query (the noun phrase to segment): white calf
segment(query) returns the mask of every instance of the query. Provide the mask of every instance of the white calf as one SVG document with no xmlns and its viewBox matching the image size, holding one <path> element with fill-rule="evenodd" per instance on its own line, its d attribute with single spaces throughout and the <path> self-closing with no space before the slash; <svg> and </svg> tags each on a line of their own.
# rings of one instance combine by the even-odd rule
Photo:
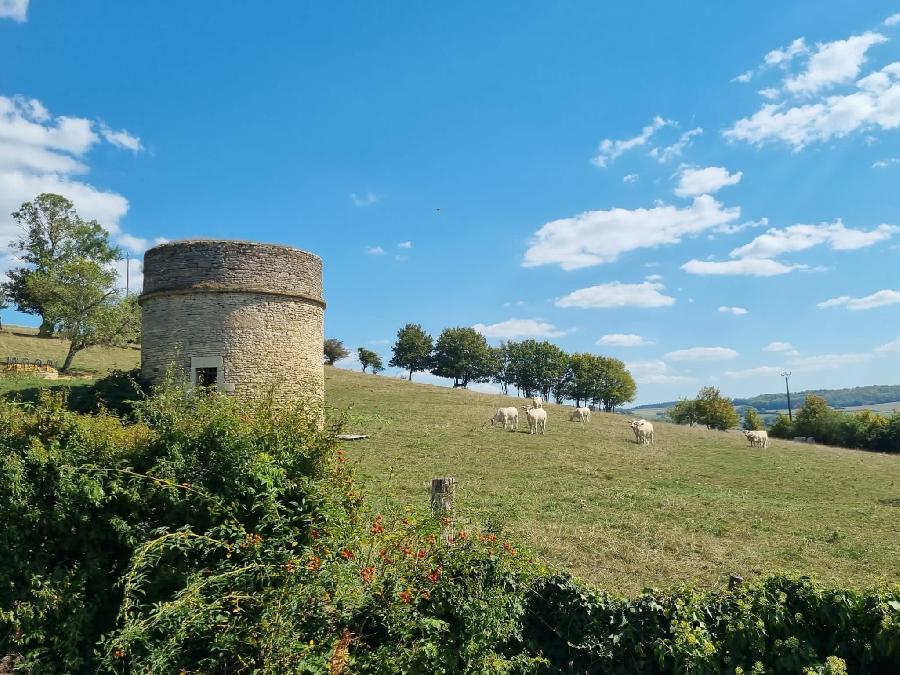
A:
<svg viewBox="0 0 900 675">
<path fill-rule="evenodd" d="M 590 422 L 591 412 L 589 408 L 583 407 L 579 407 L 574 410 L 571 416 L 571 421 L 587 423 Z"/>
<path fill-rule="evenodd" d="M 495 424 L 502 423 L 505 431 L 507 428 L 507 424 L 511 424 L 513 431 L 517 430 L 518 422 L 518 409 L 514 407 L 499 408 L 491 420 L 491 425 L 494 426 Z"/>
<path fill-rule="evenodd" d="M 529 433 L 533 435 L 537 432 L 543 435 L 545 432 L 547 420 L 547 412 L 541 408 L 537 408 L 527 405 L 522 408 L 525 410 L 529 428 Z"/>
<path fill-rule="evenodd" d="M 654 439 L 654 432 L 653 425 L 645 420 L 641 419 L 631 421 L 630 425 L 635 435 L 636 442 L 640 444 L 652 444 Z"/>
<path fill-rule="evenodd" d="M 532 397 L 532 407 L 535 408 L 542 409 L 543 407 L 543 399 L 539 396 L 534 396 L 536 397 Z"/>
<path fill-rule="evenodd" d="M 767 448 L 768 440 L 767 431 L 764 430 L 756 431 L 745 430 L 743 433 L 749 442 L 751 447 L 756 447 Z"/>
</svg>

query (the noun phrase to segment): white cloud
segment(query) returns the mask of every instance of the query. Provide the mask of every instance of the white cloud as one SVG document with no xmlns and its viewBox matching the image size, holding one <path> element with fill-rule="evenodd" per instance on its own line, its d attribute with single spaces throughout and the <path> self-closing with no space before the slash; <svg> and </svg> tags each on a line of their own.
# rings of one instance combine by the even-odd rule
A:
<svg viewBox="0 0 900 675">
<path fill-rule="evenodd" d="M 639 180 L 639 175 L 635 173 L 631 173 L 633 174 L 628 174 L 623 177 L 623 182 L 627 184 L 633 184 Z"/>
<path fill-rule="evenodd" d="M 413 247 L 412 242 L 410 241 L 405 241 L 397 244 L 398 248 L 405 249 L 412 249 Z"/>
<path fill-rule="evenodd" d="M 900 24 L 900 13 L 897 13 L 890 16 L 884 20 L 884 25 L 889 26 L 894 26 Z"/>
<path fill-rule="evenodd" d="M 651 282 L 658 282 L 663 280 L 664 279 L 663 275 L 659 274 L 646 275 L 645 280 Z"/>
<path fill-rule="evenodd" d="M 780 94 L 779 90 L 775 88 L 765 88 L 758 91 L 762 97 L 768 100 L 775 100 L 779 98 Z"/>
<path fill-rule="evenodd" d="M 665 357 L 671 360 L 678 361 L 716 361 L 732 359 L 739 355 L 737 351 L 733 349 L 724 347 L 697 347 L 673 351 L 666 354 Z"/>
<path fill-rule="evenodd" d="M 694 378 L 678 373 L 662 360 L 651 360 L 626 363 L 626 367 L 631 373 L 635 380 L 640 384 L 679 384 L 692 382 Z"/>
<path fill-rule="evenodd" d="M 694 129 L 684 132 L 674 144 L 661 148 L 653 148 L 649 154 L 661 163 L 665 163 L 677 157 L 681 156 L 683 152 L 691 143 L 693 138 L 703 133 L 703 129 L 699 127 Z"/>
<path fill-rule="evenodd" d="M 886 42 L 888 38 L 878 33 L 868 32 L 842 40 L 817 44 L 815 53 L 809 58 L 805 71 L 785 81 L 785 89 L 793 94 L 810 95 L 833 85 L 851 81 L 858 76 L 862 66 L 866 61 L 866 53 L 872 46 Z"/>
<path fill-rule="evenodd" d="M 764 347 L 762 351 L 797 354 L 799 353 L 791 343 L 782 341 L 773 341 Z"/>
<path fill-rule="evenodd" d="M 100 124 L 100 131 L 104 139 L 111 144 L 122 149 L 130 150 L 136 153 L 144 149 L 139 138 L 131 134 L 125 130 L 114 131 L 104 124 Z"/>
<path fill-rule="evenodd" d="M 773 366 L 759 366 L 757 367 L 732 371 L 726 371 L 724 375 L 734 378 L 745 378 L 766 375 L 780 375 L 784 368 Z"/>
<path fill-rule="evenodd" d="M 791 62 L 796 56 L 808 53 L 808 48 L 803 37 L 795 39 L 788 47 L 773 50 L 767 53 L 764 58 L 764 64 L 768 66 L 782 66 Z"/>
<path fill-rule="evenodd" d="M 737 306 L 721 306 L 717 309 L 719 313 L 730 313 L 737 316 L 745 315 L 750 312 L 745 308 Z"/>
<path fill-rule="evenodd" d="M 853 250 L 870 246 L 889 239 L 900 231 L 900 227 L 883 224 L 869 231 L 848 228 L 839 220 L 833 223 L 824 223 L 817 225 L 800 224 L 780 229 L 774 228 L 757 237 L 749 243 L 733 250 L 730 255 L 734 258 L 773 258 L 788 253 L 802 251 L 821 245 L 826 245 L 833 250 Z"/>
<path fill-rule="evenodd" d="M 380 246 L 370 246 L 365 249 L 365 252 L 367 255 L 378 256 L 384 255 L 385 253 L 384 249 Z"/>
<path fill-rule="evenodd" d="M 381 200 L 380 196 L 370 191 L 364 194 L 351 193 L 350 198 L 354 205 L 358 207 L 366 207 L 371 206 L 377 203 Z"/>
<path fill-rule="evenodd" d="M 732 82 L 745 83 L 750 82 L 754 74 L 754 70 L 749 70 L 740 74 L 732 79 Z"/>
<path fill-rule="evenodd" d="M 703 194 L 713 194 L 723 187 L 737 184 L 742 179 L 742 171 L 731 175 L 728 170 L 722 167 L 712 167 L 698 168 L 686 166 L 682 168 L 678 185 L 675 189 L 675 194 L 682 197 L 696 196 Z"/>
<path fill-rule="evenodd" d="M 891 130 L 900 126 L 900 62 L 895 62 L 858 81 L 855 89 L 849 93 L 824 97 L 812 103 L 789 106 L 785 104 L 765 104 L 753 115 L 739 120 L 722 134 L 730 141 L 743 141 L 757 145 L 778 141 L 788 144 L 797 152 L 810 144 L 844 137 L 857 131 L 878 129 Z"/>
<path fill-rule="evenodd" d="M 604 139 L 599 146 L 597 155 L 592 159 L 592 163 L 597 166 L 603 168 L 629 150 L 646 145 L 654 134 L 663 127 L 674 126 L 675 123 L 660 116 L 656 116 L 649 125 L 645 126 L 637 136 L 622 140 Z"/>
<path fill-rule="evenodd" d="M 724 261 L 702 261 L 694 259 L 682 265 L 681 269 L 691 274 L 700 275 L 724 275 L 770 277 L 789 273 L 795 270 L 807 269 L 807 265 L 791 264 L 785 264 L 775 260 L 759 259 L 744 259 Z"/>
<path fill-rule="evenodd" d="M 87 153 L 103 138 L 95 132 L 96 123 L 88 119 L 63 116 L 54 117 L 38 99 L 0 96 L 0 250 L 20 235 L 18 226 L 9 214 L 26 202 L 45 192 L 60 194 L 70 199 L 81 216 L 89 220 L 96 220 L 107 229 L 116 243 L 134 252 L 143 252 L 147 247 L 147 240 L 122 232 L 120 222 L 128 210 L 128 201 L 123 195 L 101 189 L 74 177 L 88 174 Z M 7 257 L 0 264 L 0 273 L 14 262 Z"/>
<path fill-rule="evenodd" d="M 887 168 L 894 165 L 900 164 L 900 158 L 886 158 L 888 159 L 878 160 L 872 164 L 872 168 L 876 168 L 879 169 L 883 168 Z"/>
<path fill-rule="evenodd" d="M 875 349 L 876 352 L 887 352 L 900 351 L 900 335 L 898 338 L 894 340 L 880 346 Z"/>
<path fill-rule="evenodd" d="M 0 0 L 0 18 L 8 18 L 20 22 L 25 22 L 27 18 L 27 11 L 30 0 Z"/>
<path fill-rule="evenodd" d="M 836 307 L 844 307 L 847 309 L 856 311 L 876 308 L 900 303 L 900 291 L 885 289 L 864 297 L 856 298 L 846 295 L 834 298 L 818 303 L 817 307 L 821 309 Z"/>
<path fill-rule="evenodd" d="M 480 323 L 476 324 L 471 327 L 487 338 L 511 339 L 520 338 L 555 337 L 566 335 L 568 331 L 561 330 L 552 324 L 539 319 L 522 319 L 512 318 L 506 321 L 487 325 Z"/>
<path fill-rule="evenodd" d="M 664 288 L 664 284 L 648 282 L 637 284 L 627 284 L 619 282 L 613 282 L 595 286 L 580 289 L 556 300 L 555 305 L 562 308 L 579 308 L 583 309 L 632 307 L 651 308 L 669 306 L 675 303 L 675 298 L 660 293 Z"/>
<path fill-rule="evenodd" d="M 764 217 L 756 221 L 747 221 L 743 223 L 734 225 L 726 225 L 720 226 L 714 229 L 712 232 L 726 234 L 734 234 L 750 228 L 764 227 L 768 226 L 768 218 Z M 712 234 L 708 236 L 712 239 Z"/>
<path fill-rule="evenodd" d="M 603 211 L 588 211 L 573 217 L 548 222 L 535 233 L 524 256 L 523 266 L 530 267 L 557 263 L 565 270 L 572 270 L 615 261 L 624 253 L 644 248 L 653 248 L 661 245 L 678 243 L 685 237 L 698 234 L 710 229 L 732 223 L 740 217 L 740 207 L 725 208 L 710 195 L 702 195 L 695 198 L 690 206 L 682 207 L 659 205 L 652 208 L 631 210 L 619 208 Z"/>
<path fill-rule="evenodd" d="M 634 347 L 651 345 L 655 343 L 641 335 L 633 334 L 608 334 L 601 337 L 596 343 L 598 345 L 620 347 Z"/>
<path fill-rule="evenodd" d="M 872 354 L 864 353 L 849 353 L 845 354 L 828 354 L 805 357 L 796 359 L 791 362 L 792 368 L 799 368 L 805 370 L 817 370 L 836 369 L 863 362 L 872 358 Z"/>
</svg>

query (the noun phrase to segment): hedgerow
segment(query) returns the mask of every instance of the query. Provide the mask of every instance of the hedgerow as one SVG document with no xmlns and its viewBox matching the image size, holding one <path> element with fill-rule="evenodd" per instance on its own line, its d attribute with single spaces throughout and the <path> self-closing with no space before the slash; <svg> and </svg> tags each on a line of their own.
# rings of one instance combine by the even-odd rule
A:
<svg viewBox="0 0 900 675">
<path fill-rule="evenodd" d="M 376 513 L 367 506 L 337 443 L 336 428 L 320 428 L 320 411 L 300 405 L 287 408 L 190 393 L 173 386 L 135 404 L 129 422 L 105 413 L 85 415 L 68 411 L 62 398 L 47 393 L 33 406 L 0 404 L 0 655 L 22 672 L 47 673 L 407 673 L 804 672 L 892 672 L 900 668 L 900 587 L 854 592 L 824 587 L 806 578 L 774 576 L 729 591 L 703 592 L 685 588 L 625 599 L 586 587 L 566 575 L 545 568 L 501 533 L 411 509 Z"/>
</svg>

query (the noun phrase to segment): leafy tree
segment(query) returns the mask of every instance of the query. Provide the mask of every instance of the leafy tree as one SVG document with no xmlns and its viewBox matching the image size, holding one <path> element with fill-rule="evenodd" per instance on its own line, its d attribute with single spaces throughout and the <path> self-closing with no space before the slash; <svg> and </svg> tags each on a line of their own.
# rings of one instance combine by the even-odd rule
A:
<svg viewBox="0 0 900 675">
<path fill-rule="evenodd" d="M 501 389 L 504 394 L 508 394 L 509 386 L 512 382 L 512 375 L 510 367 L 510 356 L 509 345 L 512 343 L 502 342 L 497 348 L 491 348 L 492 362 L 491 377 L 492 381 L 500 385 Z"/>
<path fill-rule="evenodd" d="M 710 429 L 727 430 L 738 425 L 740 418 L 730 398 L 722 396 L 719 389 L 715 387 L 708 386 L 701 389 L 697 397 L 697 403 L 699 414 L 699 421 L 704 424 Z"/>
<path fill-rule="evenodd" d="M 350 356 L 350 352 L 345 346 L 342 341 L 334 338 L 329 338 L 324 341 L 324 351 L 325 363 L 328 365 L 333 366 L 336 361 Z"/>
<path fill-rule="evenodd" d="M 526 396 L 541 395 L 547 400 L 552 392 L 562 393 L 565 389 L 569 361 L 569 357 L 562 349 L 546 341 L 527 340 L 517 343 L 507 343 L 509 380 Z"/>
<path fill-rule="evenodd" d="M 414 372 L 427 370 L 431 365 L 431 356 L 433 349 L 433 338 L 418 324 L 409 323 L 397 332 L 397 340 L 393 347 L 393 355 L 389 363 L 390 366 L 409 370 L 409 380 L 411 381 Z"/>
<path fill-rule="evenodd" d="M 778 413 L 775 421 L 769 427 L 768 432 L 771 436 L 779 438 L 792 438 L 795 436 L 793 424 L 790 420 L 787 415 Z"/>
<path fill-rule="evenodd" d="M 44 319 L 60 337 L 69 340 L 70 345 L 60 372 L 67 373 L 76 354 L 86 348 L 94 345 L 115 346 L 125 344 L 137 338 L 137 306 L 134 300 L 121 300 L 114 286 L 117 274 L 95 262 L 83 258 L 65 262 L 55 267 L 52 273 L 35 272 L 28 276 L 26 289 L 29 296 L 41 304 Z"/>
<path fill-rule="evenodd" d="M 598 357 L 598 366 L 595 401 L 602 404 L 605 411 L 611 412 L 618 406 L 635 398 L 636 394 L 636 384 L 632 376 L 621 360 L 609 357 Z"/>
<path fill-rule="evenodd" d="M 44 192 L 30 202 L 25 202 L 12 216 L 23 231 L 22 236 L 11 244 L 15 256 L 24 264 L 8 272 L 9 281 L 4 286 L 10 301 L 16 305 L 19 311 L 41 316 L 40 337 L 52 336 L 55 322 L 48 314 L 47 297 L 34 294 L 35 288 L 43 287 L 44 281 L 35 285 L 29 282 L 36 275 L 45 278 L 60 277 L 65 265 L 78 261 L 87 261 L 103 267 L 122 257 L 119 249 L 110 244 L 108 234 L 97 221 L 85 221 L 77 213 L 71 201 L 59 195 Z"/>
<path fill-rule="evenodd" d="M 682 399 L 666 411 L 667 417 L 674 423 L 679 424 L 693 426 L 701 421 L 699 407 L 696 400 L 688 399 Z"/>
<path fill-rule="evenodd" d="M 794 429 L 796 435 L 816 438 L 820 442 L 828 444 L 841 445 L 844 440 L 841 433 L 841 414 L 831 408 L 823 397 L 815 395 L 807 395 L 803 405 L 796 411 Z"/>
<path fill-rule="evenodd" d="M 383 369 L 381 358 L 376 352 L 363 347 L 358 347 L 358 356 L 362 367 L 362 371 L 365 372 L 367 368 L 371 366 L 373 374 Z"/>
<path fill-rule="evenodd" d="M 9 306 L 9 299 L 5 291 L 3 286 L 0 286 L 0 311 L 2 311 Z M 2 330 L 2 317 L 0 317 L 0 330 Z"/>
<path fill-rule="evenodd" d="M 765 430 L 766 426 L 763 420 L 756 409 L 752 407 L 748 407 L 745 411 L 742 426 L 743 430 Z"/>
<path fill-rule="evenodd" d="M 491 377 L 493 362 L 491 350 L 484 336 L 469 327 L 446 328 L 439 337 L 435 346 L 433 358 L 432 373 L 438 376 L 454 379 L 454 386 L 466 387 L 471 382 L 483 382 Z"/>
<path fill-rule="evenodd" d="M 581 407 L 583 403 L 601 398 L 598 393 L 597 382 L 599 378 L 599 357 L 589 353 L 576 353 L 569 356 L 566 396 L 575 401 L 577 407 Z"/>
</svg>

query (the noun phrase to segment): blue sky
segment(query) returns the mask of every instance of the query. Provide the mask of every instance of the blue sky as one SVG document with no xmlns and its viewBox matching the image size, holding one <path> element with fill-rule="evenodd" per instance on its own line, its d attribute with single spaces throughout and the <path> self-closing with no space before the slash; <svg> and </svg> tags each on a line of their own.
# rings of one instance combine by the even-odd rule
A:
<svg viewBox="0 0 900 675">
<path fill-rule="evenodd" d="M 135 257 L 157 240 L 209 236 L 282 242 L 316 252 L 326 261 L 327 334 L 387 355 L 397 328 L 412 320 L 436 334 L 445 326 L 476 325 L 493 341 L 545 336 L 569 351 L 593 351 L 625 359 L 638 379 L 640 403 L 687 396 L 709 382 L 736 396 L 780 390 L 779 370 L 790 368 L 795 389 L 900 382 L 900 3 L 839 1 L 724 3 L 394 3 L 141 3 L 0 0 L 0 250 L 16 233 L 8 212 L 42 190 L 69 194 L 83 214 L 100 219 Z M 27 320 L 7 309 L 4 321 Z M 15 263 L 3 252 L 0 271 Z"/>
</svg>

